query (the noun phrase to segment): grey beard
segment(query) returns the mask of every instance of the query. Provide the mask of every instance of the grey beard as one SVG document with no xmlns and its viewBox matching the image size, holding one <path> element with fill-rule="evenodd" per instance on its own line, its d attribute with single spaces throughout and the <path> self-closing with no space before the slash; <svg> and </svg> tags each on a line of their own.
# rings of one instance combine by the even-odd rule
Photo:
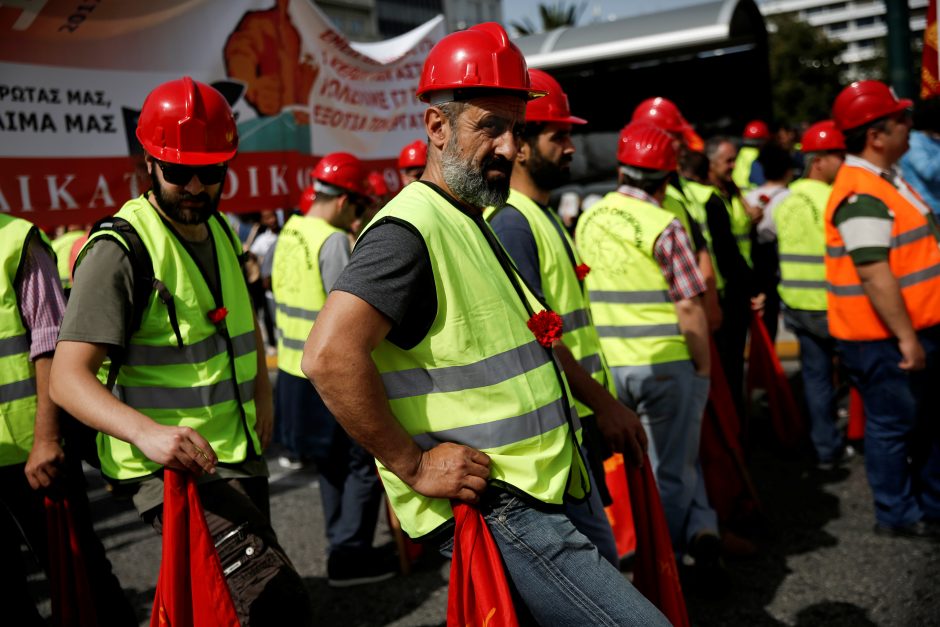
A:
<svg viewBox="0 0 940 627">
<path fill-rule="evenodd" d="M 489 206 L 502 207 L 508 198 L 509 188 L 509 177 L 503 182 L 492 184 L 487 181 L 483 173 L 471 165 L 462 161 L 455 146 L 448 145 L 442 153 L 442 172 L 444 181 L 457 198 L 470 206 L 481 209 Z"/>
</svg>

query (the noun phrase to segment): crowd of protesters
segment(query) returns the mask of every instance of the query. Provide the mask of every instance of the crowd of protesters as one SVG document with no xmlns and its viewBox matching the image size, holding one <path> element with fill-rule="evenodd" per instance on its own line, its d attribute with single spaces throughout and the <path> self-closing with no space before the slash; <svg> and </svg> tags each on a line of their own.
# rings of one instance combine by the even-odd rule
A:
<svg viewBox="0 0 940 627">
<path fill-rule="evenodd" d="M 703 417 L 716 385 L 727 391 L 738 414 L 748 411 L 744 383 L 748 330 L 757 318 L 773 339 L 780 320 L 798 339 L 810 438 L 819 465 L 834 467 L 857 455 L 837 422 L 839 384 L 854 386 L 863 399 L 865 466 L 875 505 L 874 534 L 890 537 L 940 538 L 940 431 L 935 424 L 940 356 L 940 115 L 936 98 L 914 106 L 877 81 L 852 82 L 833 103 L 831 119 L 808 121 L 799 142 L 755 119 L 736 137 L 700 138 L 673 101 L 653 95 L 625 115 L 616 147 L 616 185 L 573 220 L 562 221 L 549 200 L 570 179 L 574 129 L 591 125 L 571 111 L 563 88 L 548 73 L 529 68 L 502 28 L 492 22 L 449 35 L 430 51 L 416 93 L 426 106 L 425 135 L 401 149 L 398 181 L 390 181 L 350 153 L 322 156 L 296 211 L 226 218 L 218 211 L 228 163 L 238 151 L 238 133 L 230 107 L 215 89 L 186 77 L 157 86 L 144 101 L 137 128 L 151 189 L 90 229 L 70 224 L 53 240 L 24 220 L 0 214 L 0 456 L 4 615 L 18 625 L 44 624 L 30 598 L 20 544 L 25 542 L 49 571 L 43 499 L 68 498 L 88 567 L 98 625 L 137 624 L 91 525 L 80 460 L 92 460 L 116 494 L 131 497 L 142 520 L 162 533 L 165 468 L 192 473 L 240 625 L 312 624 L 312 599 L 271 525 L 266 450 L 273 439 L 285 469 L 316 465 L 326 529 L 330 586 L 372 584 L 396 575 L 400 560 L 372 543 L 383 499 L 406 536 L 449 555 L 455 545 L 453 501 L 476 507 L 496 542 L 520 622 L 543 624 L 669 624 L 666 617 L 619 573 L 621 558 L 608 517 L 604 462 L 614 454 L 653 471 L 675 558 L 702 586 L 727 591 L 726 554 L 757 550 L 742 528 L 716 510 L 700 457 Z M 268 358 L 276 358 L 276 388 L 270 386 Z"/>
</svg>

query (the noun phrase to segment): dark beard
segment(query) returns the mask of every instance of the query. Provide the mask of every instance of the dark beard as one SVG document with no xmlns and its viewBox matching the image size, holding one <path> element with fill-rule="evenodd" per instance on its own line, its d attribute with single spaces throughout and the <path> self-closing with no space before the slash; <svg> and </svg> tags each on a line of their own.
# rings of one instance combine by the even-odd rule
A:
<svg viewBox="0 0 940 627">
<path fill-rule="evenodd" d="M 162 186 L 156 175 L 156 169 L 158 167 L 155 163 L 150 174 L 153 193 L 158 206 L 168 218 L 177 223 L 187 225 L 202 224 L 208 221 L 217 208 L 221 197 L 222 189 L 220 188 L 214 199 L 205 191 L 195 195 L 182 191 L 178 194 L 169 194 Z M 193 201 L 204 203 L 201 207 L 181 207 L 180 203 L 184 200 Z"/>
<path fill-rule="evenodd" d="M 536 186 L 543 190 L 553 190 L 567 183 L 571 177 L 569 165 L 571 161 L 570 155 L 564 155 L 557 164 L 544 158 L 537 149 L 532 152 L 526 167 L 529 174 Z"/>
</svg>

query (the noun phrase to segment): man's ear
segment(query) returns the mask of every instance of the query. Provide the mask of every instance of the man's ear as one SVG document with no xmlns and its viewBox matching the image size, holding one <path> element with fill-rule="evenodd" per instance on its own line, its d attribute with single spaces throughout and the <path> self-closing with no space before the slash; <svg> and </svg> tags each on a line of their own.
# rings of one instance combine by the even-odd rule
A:
<svg viewBox="0 0 940 627">
<path fill-rule="evenodd" d="M 438 107 L 430 107 L 425 111 L 424 118 L 429 143 L 441 151 L 446 144 L 450 133 L 454 132 L 443 113 Z"/>
<path fill-rule="evenodd" d="M 148 175 L 152 175 L 153 173 L 154 161 L 153 157 L 149 154 L 145 153 L 144 161 Z"/>
<path fill-rule="evenodd" d="M 528 141 L 520 139 L 518 141 L 518 149 L 515 161 L 520 165 L 525 165 L 530 158 L 533 150 Z"/>
</svg>

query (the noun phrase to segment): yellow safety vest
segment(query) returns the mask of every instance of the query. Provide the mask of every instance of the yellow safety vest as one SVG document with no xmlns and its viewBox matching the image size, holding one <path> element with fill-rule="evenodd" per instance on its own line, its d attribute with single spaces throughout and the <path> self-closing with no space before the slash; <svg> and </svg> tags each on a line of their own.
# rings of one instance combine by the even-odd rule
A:
<svg viewBox="0 0 940 627">
<path fill-rule="evenodd" d="M 342 232 L 321 218 L 295 216 L 288 220 L 278 238 L 272 264 L 272 290 L 276 304 L 276 320 L 278 332 L 278 368 L 296 377 L 305 377 L 301 369 L 304 343 L 327 297 L 319 267 L 319 254 L 324 243 L 333 234 Z"/>
<path fill-rule="evenodd" d="M 590 314 L 590 303 L 587 291 L 576 275 L 575 267 L 583 263 L 574 245 L 554 211 L 544 209 L 522 193 L 511 188 L 507 204 L 517 209 L 529 223 L 538 252 L 542 290 L 546 301 L 550 308 L 561 316 L 564 322 L 564 343 L 573 356 L 592 377 L 597 382 L 614 393 L 612 378 L 603 356 L 599 339 Z M 581 418 L 592 415 L 593 411 L 575 398 L 575 405 Z M 491 208 L 485 214 L 490 221 L 498 212 Z"/>
<path fill-rule="evenodd" d="M 0 213 L 0 467 L 24 463 L 27 459 L 33 443 L 34 427 L 37 405 L 35 373 L 34 365 L 30 358 L 30 337 L 21 317 L 19 304 L 15 290 L 15 280 L 20 270 L 32 237 L 42 237 L 38 229 L 28 221 Z"/>
<path fill-rule="evenodd" d="M 800 179 L 790 184 L 791 193 L 774 208 L 773 219 L 776 226 L 781 278 L 778 289 L 781 300 L 792 309 L 819 311 L 827 310 L 826 276 L 824 258 L 826 250 L 824 220 L 826 206 L 832 187 L 824 182 L 811 179 Z"/>
<path fill-rule="evenodd" d="M 579 500 L 589 493 L 589 481 L 573 436 L 579 422 L 565 379 L 550 350 L 540 346 L 527 326 L 531 311 L 542 308 L 517 275 L 510 278 L 481 229 L 489 226 L 474 221 L 427 184 L 413 183 L 402 190 L 376 217 L 368 228 L 393 221 L 419 232 L 427 247 L 437 296 L 437 314 L 429 331 L 417 345 L 405 351 L 385 339 L 372 354 L 382 378 L 392 413 L 417 444 L 426 450 L 444 442 L 455 442 L 481 450 L 491 458 L 490 481 L 547 503 L 560 504 L 568 496 Z M 422 496 L 381 465 L 379 469 L 391 504 L 405 532 L 412 537 L 425 536 L 453 518 L 450 501 Z"/>
<path fill-rule="evenodd" d="M 173 312 L 154 289 L 138 329 L 131 336 L 116 380 L 115 393 L 122 401 L 160 424 L 192 427 L 210 443 L 222 464 L 244 462 L 251 448 L 257 455 L 262 451 L 255 430 L 254 390 L 257 362 L 253 307 L 239 263 L 240 245 L 225 220 L 217 215 L 207 222 L 218 262 L 221 298 L 213 294 L 194 259 L 144 196 L 127 202 L 116 215 L 132 224 L 150 255 L 155 278 L 162 282 L 172 297 Z M 133 480 L 158 472 L 162 466 L 146 458 L 137 447 L 114 437 L 98 434 L 98 451 L 103 473 L 113 480 Z M 109 237 L 127 249 L 129 244 L 115 231 L 103 230 L 92 234 L 83 251 L 98 238 Z M 227 308 L 227 315 L 219 323 L 212 323 L 207 313 L 221 307 Z M 88 275 L 79 280 L 96 280 Z M 76 267 L 82 262 L 80 253 Z"/>
<path fill-rule="evenodd" d="M 646 365 L 691 359 L 679 327 L 677 312 L 669 294 L 669 287 L 653 254 L 655 242 L 675 217 L 670 213 L 656 206 L 612 191 L 582 215 L 578 223 L 576 236 L 582 256 L 593 269 L 586 279 L 591 299 L 591 308 L 604 353 L 611 367 Z"/>
</svg>

